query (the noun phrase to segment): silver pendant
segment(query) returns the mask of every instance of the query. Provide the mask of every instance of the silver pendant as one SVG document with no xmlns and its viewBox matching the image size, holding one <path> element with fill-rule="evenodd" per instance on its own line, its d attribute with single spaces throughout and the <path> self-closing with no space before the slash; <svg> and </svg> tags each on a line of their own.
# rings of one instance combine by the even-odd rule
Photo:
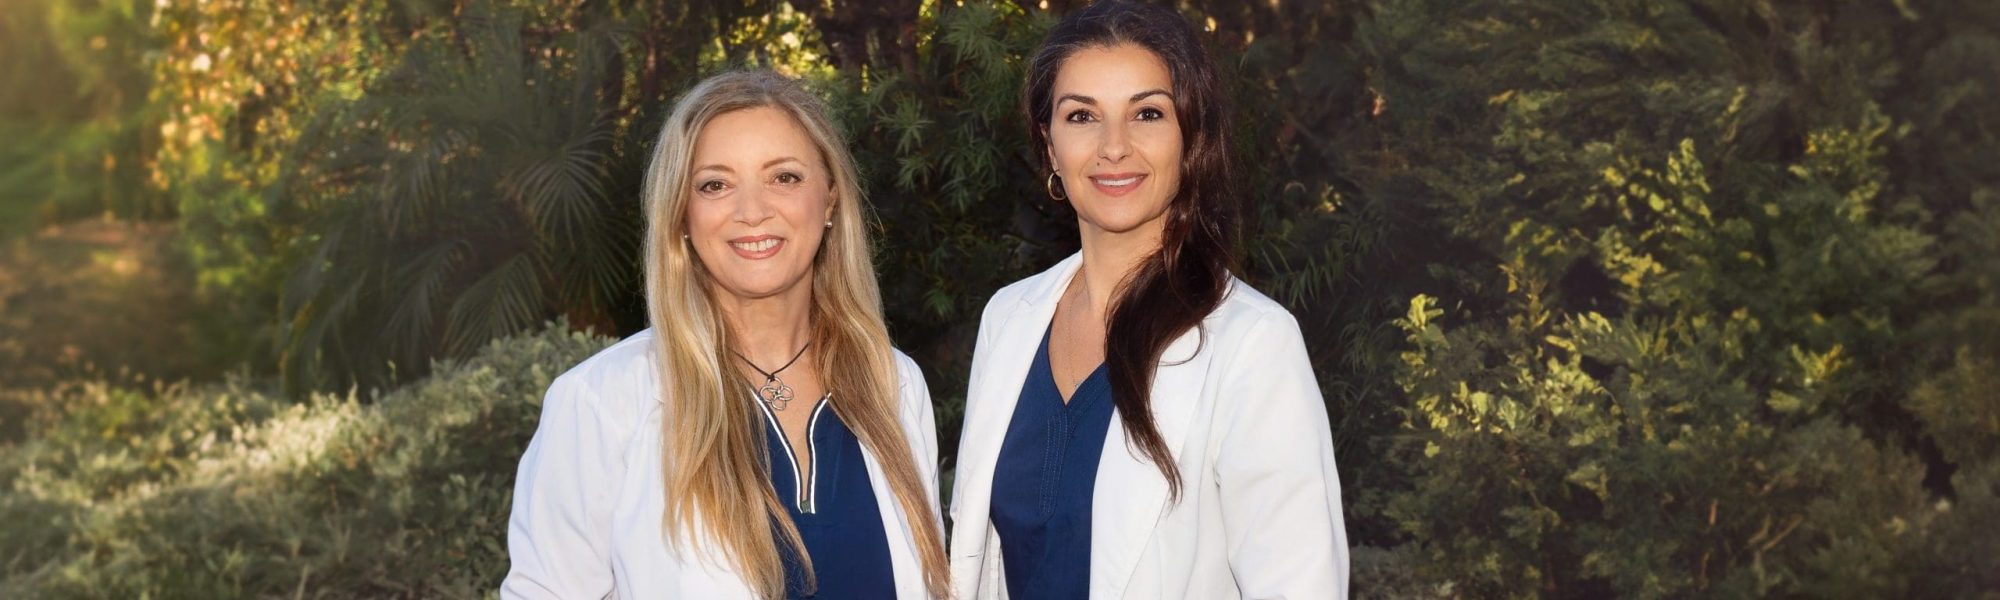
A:
<svg viewBox="0 0 2000 600">
<path fill-rule="evenodd" d="M 758 392 L 775 410 L 783 411 L 794 398 L 794 391 L 791 387 L 780 380 L 772 378 L 759 388 Z"/>
</svg>

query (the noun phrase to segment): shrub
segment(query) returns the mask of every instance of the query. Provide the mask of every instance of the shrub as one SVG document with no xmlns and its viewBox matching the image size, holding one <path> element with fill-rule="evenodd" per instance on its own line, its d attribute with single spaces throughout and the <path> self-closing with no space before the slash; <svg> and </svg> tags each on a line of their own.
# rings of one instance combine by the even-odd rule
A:
<svg viewBox="0 0 2000 600">
<path fill-rule="evenodd" d="M 295 404 L 241 378 L 206 386 L 166 385 L 144 390 L 92 382 L 50 390 L 34 436 L 0 457 L 0 548 L 6 548 L 0 596 L 95 598 L 292 596 L 342 598 L 485 596 L 507 569 L 504 538 L 515 464 L 535 429 L 542 394 L 552 378 L 609 343 L 556 324 L 538 332 L 491 343 L 470 360 L 435 364 L 432 375 L 369 400 L 359 393 L 317 395 Z"/>
</svg>

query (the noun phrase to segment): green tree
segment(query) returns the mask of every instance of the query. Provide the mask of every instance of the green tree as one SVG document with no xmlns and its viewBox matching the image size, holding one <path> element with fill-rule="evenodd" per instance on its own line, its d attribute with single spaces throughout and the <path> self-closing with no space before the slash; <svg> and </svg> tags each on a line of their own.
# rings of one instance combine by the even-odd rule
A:
<svg viewBox="0 0 2000 600">
<path fill-rule="evenodd" d="M 1935 5 L 1922 16 L 1900 4 L 1836 9 L 1818 4 L 1442 2 L 1381 2 L 1363 32 L 1386 126 L 1375 162 L 1393 167 L 1363 174 L 1363 188 L 1408 193 L 1460 247 L 1432 267 L 1435 292 L 1416 297 L 1399 323 L 1409 343 L 1399 374 L 1407 420 L 1394 456 L 1412 485 L 1386 504 L 1417 552 L 1396 556 L 1430 577 L 1431 589 L 1483 597 L 1706 596 L 1948 597 L 1991 589 L 1992 560 L 1941 551 L 1962 525 L 1992 521 L 1991 480 L 1972 474 L 1952 482 L 1919 416 L 1967 410 L 1962 396 L 1925 402 L 1919 389 L 1963 390 L 1964 377 L 1928 375 L 1953 363 L 1953 348 L 1926 334 L 1987 319 L 1980 270 L 1939 249 L 1941 240 L 1982 239 L 1980 218 L 1960 215 L 1991 175 L 1960 162 L 1947 185 L 1929 179 L 1895 153 L 1937 153 L 1929 127 L 1976 128 L 1988 115 L 1897 84 L 1962 90 L 1983 71 L 1953 61 L 1990 38 L 1990 9 L 1965 3 Z M 1967 357 L 1992 357 L 1991 346 L 1971 346 Z M 1992 136 L 1972 135 L 1971 146 L 1992 149 Z M 1967 451 L 1949 460 L 1987 464 Z"/>
<path fill-rule="evenodd" d="M 9 141 L 0 150 L 0 234 L 20 233 L 39 223 L 97 215 L 156 219 L 174 215 L 159 187 L 149 178 L 146 157 L 159 142 L 156 108 L 147 102 L 152 77 L 145 67 L 147 54 L 157 50 L 158 39 L 148 29 L 153 3 L 140 1 L 76 3 L 30 0 L 0 5 L 0 105 L 0 135 Z"/>
<path fill-rule="evenodd" d="M 281 2 L 215 3 L 175 13 L 165 28 L 180 47 L 197 43 L 223 46 L 175 57 L 161 73 L 183 97 L 172 126 L 190 128 L 187 141 L 162 151 L 183 192 L 191 249 L 206 289 L 236 309 L 210 329 L 249 356 L 272 356 L 292 390 L 386 384 L 420 375 L 432 358 L 463 355 L 487 341 L 566 314 L 579 326 L 606 332 L 636 330 L 643 318 L 636 283 L 641 168 L 665 108 L 701 73 L 734 64 L 805 63 L 812 37 L 796 35 L 805 18 L 785 11 L 770 15 L 753 3 L 720 1 L 671 6 L 613 3 L 562 6 L 476 2 L 364 3 L 335 9 Z M 238 48 L 273 50 L 271 40 L 293 34 L 313 43 L 245 56 Z M 215 28 L 229 37 L 218 45 L 208 33 Z"/>
<path fill-rule="evenodd" d="M 584 324 L 611 330 L 608 313 L 636 280 L 636 229 L 643 221 L 635 203 L 611 194 L 633 188 L 610 183 L 618 123 L 597 93 L 618 49 L 609 26 L 574 32 L 532 54 L 524 42 L 519 14 L 470 14 L 452 34 L 418 44 L 405 53 L 402 65 L 372 85 L 368 95 L 318 121 L 295 149 L 295 178 L 282 184 L 303 204 L 325 207 L 308 226 L 310 252 L 295 268 L 285 294 L 284 313 L 290 320 L 282 366 L 299 383 L 388 382 L 388 368 L 420 366 L 432 357 L 464 354 L 490 340 L 534 327 L 560 306 Z"/>
</svg>

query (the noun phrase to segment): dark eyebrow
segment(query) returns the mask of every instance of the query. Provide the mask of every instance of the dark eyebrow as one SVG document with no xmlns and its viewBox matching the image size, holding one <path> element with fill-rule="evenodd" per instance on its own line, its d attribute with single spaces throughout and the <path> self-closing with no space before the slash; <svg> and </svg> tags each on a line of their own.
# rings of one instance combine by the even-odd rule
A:
<svg viewBox="0 0 2000 600">
<path fill-rule="evenodd" d="M 1149 97 L 1157 95 L 1166 96 L 1169 102 L 1174 101 L 1171 93 L 1162 89 L 1153 89 L 1136 93 L 1130 97 L 1129 102 L 1137 102 Z M 1060 105 L 1064 100 L 1073 101 L 1092 106 L 1097 106 L 1097 101 L 1091 97 L 1074 94 L 1064 94 L 1056 99 L 1056 104 Z"/>
<path fill-rule="evenodd" d="M 1097 106 L 1097 101 L 1093 98 L 1075 94 L 1064 94 L 1056 99 L 1056 104 L 1059 105 L 1066 100 L 1073 101 L 1092 106 Z"/>
</svg>

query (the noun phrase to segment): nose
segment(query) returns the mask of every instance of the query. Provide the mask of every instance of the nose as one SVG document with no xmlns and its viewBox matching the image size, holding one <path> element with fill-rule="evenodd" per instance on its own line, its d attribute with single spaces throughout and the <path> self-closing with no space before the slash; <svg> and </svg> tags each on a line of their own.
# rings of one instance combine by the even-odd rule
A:
<svg viewBox="0 0 2000 600">
<path fill-rule="evenodd" d="M 1106 125 L 1103 129 L 1098 155 L 1105 162 L 1114 164 L 1119 162 L 1130 154 L 1129 135 L 1127 124 L 1116 120 L 1107 120 Z"/>
<path fill-rule="evenodd" d="M 753 226 L 758 225 L 772 217 L 775 213 L 771 206 L 766 191 L 760 185 L 744 185 L 731 195 L 734 201 L 732 219 L 743 224 Z"/>
</svg>

